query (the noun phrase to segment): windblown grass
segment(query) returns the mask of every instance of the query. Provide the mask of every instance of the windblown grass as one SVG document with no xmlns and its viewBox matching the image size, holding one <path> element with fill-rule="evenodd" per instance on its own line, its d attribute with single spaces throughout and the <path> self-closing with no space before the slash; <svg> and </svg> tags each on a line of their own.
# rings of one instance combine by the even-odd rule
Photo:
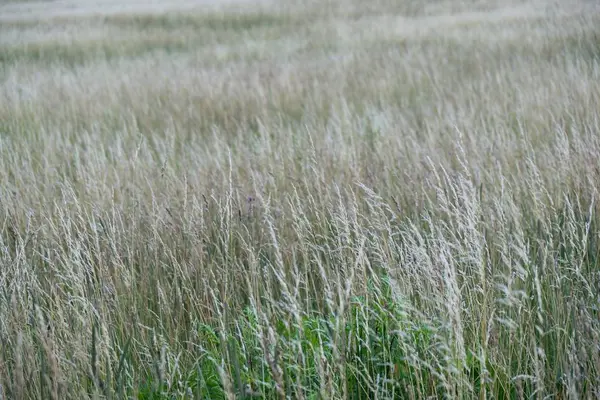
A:
<svg viewBox="0 0 600 400">
<path fill-rule="evenodd" d="M 600 396 L 600 220 L 597 214 L 600 143 L 600 12 L 593 2 L 362 2 L 348 0 L 331 2 L 296 2 L 254 10 L 230 6 L 207 10 L 99 14 L 83 10 L 47 19 L 14 13 L 0 26 L 0 399 L 38 398 L 363 399 L 387 398 L 594 398 Z"/>
</svg>

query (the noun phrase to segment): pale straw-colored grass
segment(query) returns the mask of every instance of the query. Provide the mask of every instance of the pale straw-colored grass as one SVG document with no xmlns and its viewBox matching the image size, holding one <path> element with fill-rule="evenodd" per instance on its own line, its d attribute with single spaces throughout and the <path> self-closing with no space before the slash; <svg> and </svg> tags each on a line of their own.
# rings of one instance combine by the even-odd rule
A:
<svg viewBox="0 0 600 400">
<path fill-rule="evenodd" d="M 600 141 L 600 15 L 594 2 L 341 1 L 187 6 L 191 2 L 113 3 L 86 2 L 2 3 L 0 10 L 0 398 L 323 398 L 594 398 L 600 396 L 600 298 L 598 192 Z"/>
</svg>

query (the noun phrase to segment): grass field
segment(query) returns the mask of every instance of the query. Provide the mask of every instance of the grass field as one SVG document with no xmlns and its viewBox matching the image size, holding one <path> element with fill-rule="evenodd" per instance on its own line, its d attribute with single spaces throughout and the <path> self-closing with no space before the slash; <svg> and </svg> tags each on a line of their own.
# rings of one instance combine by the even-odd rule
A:
<svg viewBox="0 0 600 400">
<path fill-rule="evenodd" d="M 393 0 L 173 1 L 60 0 L 0 2 L 0 399 L 422 399 L 591 399 L 600 397 L 600 221 L 598 199 L 600 180 L 600 5 L 594 1 Z"/>
</svg>

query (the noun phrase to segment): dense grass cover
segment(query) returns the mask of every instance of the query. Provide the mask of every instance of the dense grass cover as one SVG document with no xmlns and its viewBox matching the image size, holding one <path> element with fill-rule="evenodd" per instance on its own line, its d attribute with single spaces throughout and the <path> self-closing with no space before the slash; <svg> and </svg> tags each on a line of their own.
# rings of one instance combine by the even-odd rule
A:
<svg viewBox="0 0 600 400">
<path fill-rule="evenodd" d="M 593 1 L 356 1 L 196 4 L 179 0 L 161 3 L 160 9 L 130 8 L 105 0 L 104 8 L 88 0 L 71 7 L 64 2 L 0 3 L 0 399 L 116 399 L 235 399 L 600 398 L 600 222 L 598 202 L 600 142 L 600 9 Z"/>
</svg>

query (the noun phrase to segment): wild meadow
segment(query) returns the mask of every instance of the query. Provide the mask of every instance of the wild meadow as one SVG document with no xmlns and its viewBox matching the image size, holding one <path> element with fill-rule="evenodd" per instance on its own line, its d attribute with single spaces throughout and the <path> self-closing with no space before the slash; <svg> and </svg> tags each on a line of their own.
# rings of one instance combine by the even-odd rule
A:
<svg viewBox="0 0 600 400">
<path fill-rule="evenodd" d="M 0 400 L 9 399 L 557 399 L 595 399 L 600 394 L 600 4 L 587 0 L 372 0 L 316 0 L 22 1 L 0 2 Z"/>
</svg>

